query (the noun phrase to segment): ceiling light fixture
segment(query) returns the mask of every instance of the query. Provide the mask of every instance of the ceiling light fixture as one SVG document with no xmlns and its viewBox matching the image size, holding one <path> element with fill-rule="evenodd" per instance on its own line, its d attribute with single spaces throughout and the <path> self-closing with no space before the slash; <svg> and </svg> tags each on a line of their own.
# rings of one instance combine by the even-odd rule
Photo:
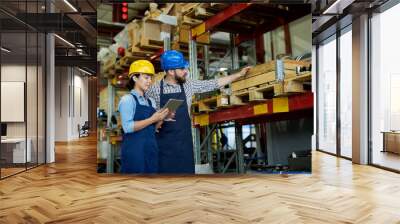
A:
<svg viewBox="0 0 400 224">
<path fill-rule="evenodd" d="M 63 0 L 73 11 L 78 12 L 78 10 L 67 0 Z"/>
<path fill-rule="evenodd" d="M 54 34 L 57 38 L 61 40 L 68 45 L 74 48 L 75 48 L 75 45 L 74 45 L 70 42 L 60 36 L 56 34 Z"/>
<path fill-rule="evenodd" d="M 3 51 L 7 53 L 10 53 L 12 51 L 6 48 L 2 47 L 0 48 L 2 52 Z"/>
</svg>

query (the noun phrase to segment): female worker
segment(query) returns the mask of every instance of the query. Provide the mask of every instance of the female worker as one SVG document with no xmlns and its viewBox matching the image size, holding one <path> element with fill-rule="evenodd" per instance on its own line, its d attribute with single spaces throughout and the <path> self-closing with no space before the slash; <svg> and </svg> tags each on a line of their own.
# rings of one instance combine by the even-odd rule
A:
<svg viewBox="0 0 400 224">
<path fill-rule="evenodd" d="M 119 109 L 121 117 L 121 121 L 124 132 L 123 139 L 121 146 L 121 173 L 158 173 L 158 148 L 155 136 L 156 126 L 160 124 L 168 114 L 168 109 L 157 111 L 154 109 L 156 105 L 153 99 L 145 98 L 144 93 L 151 85 L 151 79 L 155 72 L 152 63 L 146 60 L 137 60 L 131 64 L 129 71 L 129 80 L 128 87 L 130 93 L 122 97 L 119 105 Z"/>
</svg>

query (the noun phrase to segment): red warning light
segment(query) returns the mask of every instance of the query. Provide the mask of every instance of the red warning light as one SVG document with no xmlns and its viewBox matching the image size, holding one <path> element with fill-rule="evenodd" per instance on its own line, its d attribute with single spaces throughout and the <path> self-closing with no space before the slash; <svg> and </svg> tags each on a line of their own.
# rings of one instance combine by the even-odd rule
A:
<svg viewBox="0 0 400 224">
<path fill-rule="evenodd" d="M 122 20 L 126 21 L 127 19 L 128 21 L 128 3 L 124 2 L 122 3 L 121 12 L 121 16 Z"/>
</svg>

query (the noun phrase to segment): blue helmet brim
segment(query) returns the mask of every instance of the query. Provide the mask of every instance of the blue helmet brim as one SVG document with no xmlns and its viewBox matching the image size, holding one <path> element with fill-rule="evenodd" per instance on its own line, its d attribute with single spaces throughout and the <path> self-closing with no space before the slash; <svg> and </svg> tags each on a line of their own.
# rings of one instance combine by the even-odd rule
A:
<svg viewBox="0 0 400 224">
<path fill-rule="evenodd" d="M 190 65 L 188 61 L 185 60 L 185 64 L 184 67 L 185 69 L 189 68 Z"/>
</svg>

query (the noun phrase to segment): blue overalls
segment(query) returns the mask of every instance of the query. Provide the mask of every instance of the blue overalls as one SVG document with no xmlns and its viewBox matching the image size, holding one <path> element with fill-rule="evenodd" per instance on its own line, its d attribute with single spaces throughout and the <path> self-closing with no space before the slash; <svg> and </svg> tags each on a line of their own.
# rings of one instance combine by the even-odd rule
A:
<svg viewBox="0 0 400 224">
<path fill-rule="evenodd" d="M 194 167 L 194 159 L 191 126 L 191 120 L 189 116 L 185 93 L 182 83 L 180 86 L 181 92 L 177 93 L 164 94 L 163 87 L 163 79 L 160 84 L 160 106 L 161 108 L 166 104 L 169 99 L 179 99 L 184 101 L 176 112 L 175 121 L 164 121 L 162 127 L 156 135 L 159 148 L 159 173 L 180 174 L 192 174 L 195 172 Z"/>
<path fill-rule="evenodd" d="M 130 133 L 125 133 L 123 136 L 123 140 L 121 146 L 121 173 L 158 173 L 158 148 L 155 136 L 155 126 L 156 125 L 152 124 L 138 131 Z M 156 111 L 151 105 L 151 101 L 148 99 L 149 106 L 141 105 L 135 95 L 131 94 L 134 98 L 136 102 L 136 109 L 134 117 L 134 121 L 144 120 L 152 116 Z"/>
</svg>

